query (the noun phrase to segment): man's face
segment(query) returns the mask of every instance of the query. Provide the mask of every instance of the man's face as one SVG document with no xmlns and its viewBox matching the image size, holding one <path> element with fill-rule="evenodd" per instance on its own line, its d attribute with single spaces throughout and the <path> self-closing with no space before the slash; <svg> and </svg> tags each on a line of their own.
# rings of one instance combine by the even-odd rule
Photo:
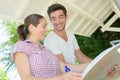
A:
<svg viewBox="0 0 120 80">
<path fill-rule="evenodd" d="M 65 27 L 67 18 L 67 15 L 66 17 L 62 10 L 57 10 L 55 11 L 50 14 L 50 20 L 54 28 L 54 30 L 59 31 L 63 31 Z"/>
</svg>

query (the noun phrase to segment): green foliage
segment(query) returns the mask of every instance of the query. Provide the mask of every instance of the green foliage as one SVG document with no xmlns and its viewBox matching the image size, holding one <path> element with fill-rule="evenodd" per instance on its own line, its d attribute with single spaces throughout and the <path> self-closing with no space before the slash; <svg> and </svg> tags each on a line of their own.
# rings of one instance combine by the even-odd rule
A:
<svg viewBox="0 0 120 80">
<path fill-rule="evenodd" d="M 8 78 L 6 72 L 2 70 L 4 69 L 0 68 L 0 80 L 8 80 Z"/>
<path fill-rule="evenodd" d="M 14 22 L 10 21 L 4 21 L 3 24 L 4 28 L 5 27 L 7 35 L 8 33 L 9 39 L 9 40 L 1 45 L 0 48 L 2 54 L 3 52 L 4 56 L 1 60 L 0 58 L 0 62 L 4 63 L 6 67 L 6 71 L 10 71 L 8 70 L 12 67 L 14 67 L 14 63 L 12 59 L 11 58 L 11 51 L 13 47 L 13 45 L 17 42 L 18 38 L 18 36 L 16 30 L 16 29 L 19 24 L 19 23 Z"/>
<path fill-rule="evenodd" d="M 53 29 L 48 29 L 47 34 L 46 32 L 46 37 L 52 30 Z"/>
<path fill-rule="evenodd" d="M 108 48 L 111 47 L 110 42 L 110 41 L 120 39 L 120 33 L 114 32 L 103 32 L 105 33 L 101 32 L 100 28 L 95 31 L 97 32 L 93 32 L 95 33 L 90 37 L 88 37 L 76 35 L 77 40 L 80 47 L 83 53 L 92 58 L 94 58 L 98 55 L 103 51 Z"/>
<path fill-rule="evenodd" d="M 17 32 L 16 30 L 18 25 L 20 25 L 20 24 L 15 22 L 9 21 L 4 21 L 3 24 L 6 28 L 6 33 L 7 31 L 8 36 L 10 36 L 10 40 L 7 42 L 12 45 L 18 41 L 18 37 Z"/>
</svg>

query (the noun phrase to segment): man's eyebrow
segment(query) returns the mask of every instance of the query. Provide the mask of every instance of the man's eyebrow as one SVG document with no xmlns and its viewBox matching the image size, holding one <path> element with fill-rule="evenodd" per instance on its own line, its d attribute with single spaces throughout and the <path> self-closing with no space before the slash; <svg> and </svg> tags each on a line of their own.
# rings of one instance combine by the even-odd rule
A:
<svg viewBox="0 0 120 80">
<path fill-rule="evenodd" d="M 62 14 L 60 15 L 59 16 L 59 17 L 64 16 L 66 15 Z M 56 17 L 53 16 L 50 18 L 54 19 Z"/>
<path fill-rule="evenodd" d="M 64 16 L 64 14 L 59 15 L 62 16 Z"/>
</svg>

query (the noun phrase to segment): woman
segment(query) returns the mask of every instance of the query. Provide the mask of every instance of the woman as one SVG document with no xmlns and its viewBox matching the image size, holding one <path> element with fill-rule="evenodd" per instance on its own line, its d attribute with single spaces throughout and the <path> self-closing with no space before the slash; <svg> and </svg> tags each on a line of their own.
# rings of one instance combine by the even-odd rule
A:
<svg viewBox="0 0 120 80">
<path fill-rule="evenodd" d="M 74 65 L 70 64 L 66 64 L 59 61 L 56 56 L 52 54 L 52 52 L 48 50 L 43 46 L 40 43 L 40 41 L 44 40 L 45 36 L 45 34 L 47 31 L 47 24 L 46 20 L 43 16 L 36 14 L 32 14 L 28 16 L 27 16 L 24 21 L 24 24 L 19 26 L 17 30 L 18 31 L 19 39 L 19 40 L 15 45 L 12 52 L 12 57 L 15 62 L 17 68 L 19 73 L 22 80 L 82 80 L 82 76 L 81 72 L 83 72 L 83 71 L 88 64 L 89 63 L 83 64 L 79 64 L 81 65 L 76 64 Z M 71 70 L 70 72 L 66 73 L 65 74 L 64 66 L 68 66 Z M 79 72 L 81 73 L 78 73 Z"/>
</svg>

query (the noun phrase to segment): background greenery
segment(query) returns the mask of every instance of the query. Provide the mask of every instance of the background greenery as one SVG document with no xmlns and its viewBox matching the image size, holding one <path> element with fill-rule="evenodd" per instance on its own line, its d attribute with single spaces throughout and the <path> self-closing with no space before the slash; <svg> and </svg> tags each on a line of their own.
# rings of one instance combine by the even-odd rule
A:
<svg viewBox="0 0 120 80">
<path fill-rule="evenodd" d="M 8 80 L 8 79 L 7 75 L 5 71 L 3 71 L 3 70 L 0 66 L 0 80 Z"/>
<path fill-rule="evenodd" d="M 88 37 L 77 35 L 76 36 L 78 43 L 83 53 L 92 58 L 93 59 L 103 51 L 108 48 L 111 47 L 110 42 L 111 41 L 116 40 L 120 40 L 120 32 L 109 32 L 107 31 L 103 33 L 100 29 L 102 28 L 100 27 L 90 36 L 92 37 Z M 110 25 L 112 26 L 115 26 L 120 27 L 120 19 L 117 19 L 114 24 Z M 107 21 L 104 22 L 106 23 L 109 19 L 109 17 Z M 112 16 L 114 13 L 111 15 Z"/>
</svg>

